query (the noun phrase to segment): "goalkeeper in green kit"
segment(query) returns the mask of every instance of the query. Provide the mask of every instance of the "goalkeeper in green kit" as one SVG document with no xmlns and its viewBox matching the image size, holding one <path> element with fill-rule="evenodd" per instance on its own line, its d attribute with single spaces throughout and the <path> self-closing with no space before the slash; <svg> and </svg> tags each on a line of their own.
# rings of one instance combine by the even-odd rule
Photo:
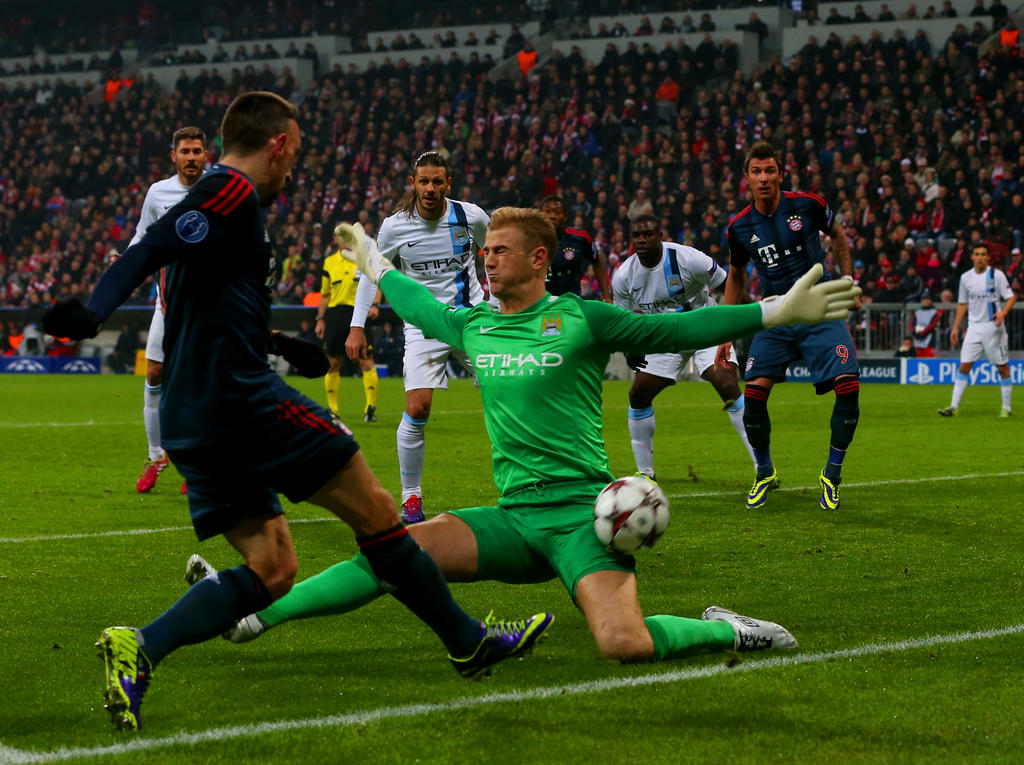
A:
<svg viewBox="0 0 1024 765">
<path fill-rule="evenodd" d="M 845 279 L 819 283 L 821 266 L 815 266 L 784 296 L 749 305 L 708 307 L 685 313 L 638 315 L 599 301 L 585 301 L 572 294 L 555 297 L 545 292 L 545 276 L 557 243 L 554 227 L 538 210 L 505 207 L 491 216 L 483 258 L 491 290 L 501 303 L 499 312 L 486 304 L 457 310 L 439 302 L 424 288 L 395 270 L 357 226 L 347 229 L 348 247 L 357 254 L 359 269 L 381 287 L 396 313 L 431 337 L 464 349 L 473 363 L 480 386 L 486 426 L 493 448 L 493 473 L 500 495 L 496 505 L 450 511 L 408 529 L 418 544 L 432 556 L 449 582 L 492 580 L 525 584 L 559 578 L 583 613 L 601 652 L 609 659 L 633 662 L 674 658 L 701 650 L 796 648 L 796 639 L 780 625 L 712 606 L 698 619 L 665 615 L 643 616 L 639 607 L 633 556 L 608 551 L 593 530 L 593 503 L 600 490 L 612 479 L 602 437 L 602 379 L 611 352 L 656 353 L 711 346 L 771 326 L 844 318 L 860 291 Z M 272 627 L 292 619 L 349 612 L 385 593 L 362 554 L 300 583 L 265 610 L 242 619 L 224 636 L 236 643 L 250 640 Z M 191 583 L 214 571 L 200 557 L 192 556 L 185 576 Z"/>
</svg>

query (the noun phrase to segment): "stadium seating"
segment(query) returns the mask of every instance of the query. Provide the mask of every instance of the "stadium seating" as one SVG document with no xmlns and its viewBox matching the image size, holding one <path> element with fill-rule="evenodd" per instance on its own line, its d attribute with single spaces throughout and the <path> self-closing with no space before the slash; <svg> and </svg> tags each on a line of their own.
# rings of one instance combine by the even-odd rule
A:
<svg viewBox="0 0 1024 765">
<path fill-rule="evenodd" d="M 866 15 L 876 21 L 883 6 L 887 6 L 890 12 L 898 19 L 907 12 L 910 6 L 914 6 L 919 18 L 925 13 L 928 6 L 938 6 L 942 4 L 929 1 L 919 2 L 915 0 L 866 0 L 844 0 L 840 2 L 832 2 L 820 3 L 817 8 L 817 16 L 822 22 L 828 19 L 834 7 L 843 16 L 852 17 L 857 6 L 861 7 Z M 951 8 L 956 11 L 961 22 L 966 22 L 975 6 L 974 0 L 950 0 Z"/>
<path fill-rule="evenodd" d="M 684 45 L 694 50 L 705 38 L 705 32 L 684 34 L 657 34 L 649 36 L 617 38 L 554 40 L 553 49 L 567 56 L 576 48 L 584 60 L 591 63 L 598 63 L 602 58 L 608 45 L 612 45 L 621 55 L 631 46 L 646 51 L 648 46 L 656 54 L 662 51 L 666 46 L 678 48 Z M 760 62 L 760 48 L 757 35 L 751 32 L 729 30 L 706 33 L 717 48 L 727 41 L 738 46 L 739 60 L 739 68 L 748 76 Z"/>
<path fill-rule="evenodd" d="M 856 37 L 866 42 L 876 31 L 883 41 L 893 39 L 899 31 L 908 42 L 919 30 L 923 30 L 933 50 L 941 48 L 957 26 L 965 22 L 964 18 L 933 18 L 852 24 L 822 25 L 810 25 L 805 21 L 798 22 L 796 27 L 783 30 L 782 55 L 787 59 L 795 55 L 814 38 L 819 45 L 834 34 L 840 42 L 845 43 Z M 982 23 L 986 30 L 991 30 L 991 23 L 989 17 L 981 17 L 972 20 Z"/>
<path fill-rule="evenodd" d="M 511 24 L 419 29 L 424 45 L 452 30 L 458 44 L 471 29 L 481 45 L 349 53 L 338 52 L 350 41 L 353 51 L 411 32 L 410 28 L 330 34 L 221 41 L 226 54 L 271 42 L 280 59 L 144 65 L 134 85 L 103 104 L 99 70 L 0 78 L 0 108 L 10 120 L 37 120 L 51 138 L 44 142 L 8 140 L 0 152 L 0 308 L 26 312 L 37 294 L 44 302 L 57 294 L 88 294 L 108 251 L 126 246 L 146 185 L 170 172 L 166 141 L 172 127 L 196 122 L 213 134 L 223 106 L 236 91 L 231 70 L 268 66 L 270 79 L 301 105 L 307 150 L 294 191 L 272 209 L 267 224 L 293 268 L 282 274 L 278 301 L 300 305 L 302 291 L 314 288 L 329 229 L 340 220 L 361 219 L 376 226 L 405 186 L 409 159 L 431 145 L 449 152 L 454 177 L 453 194 L 484 205 L 531 204 L 546 192 L 564 193 L 574 222 L 589 229 L 613 265 L 628 254 L 628 205 L 642 184 L 669 234 L 725 259 L 720 232 L 746 196 L 740 165 L 745 148 L 769 126 L 786 155 L 787 182 L 824 193 L 847 223 L 855 258 L 866 260 L 869 283 L 881 258 L 897 259 L 908 230 L 890 211 L 883 187 L 909 211 L 922 188 L 921 171 L 933 168 L 946 195 L 947 218 L 920 240 L 934 239 L 943 264 L 937 285 L 949 287 L 964 265 L 957 239 L 989 239 L 1002 258 L 1024 238 L 1024 215 L 1010 204 L 1013 193 L 1024 190 L 1024 161 L 1006 120 L 1024 124 L 1023 108 L 1008 96 L 1002 119 L 980 132 L 1001 84 L 1020 80 L 1024 66 L 1014 53 L 977 63 L 978 39 L 957 41 L 955 56 L 932 62 L 935 82 L 950 74 L 953 94 L 903 92 L 896 113 L 874 102 L 820 107 L 811 94 L 839 92 L 836 82 L 815 80 L 836 45 L 845 61 L 866 55 L 850 46 L 853 39 L 882 53 L 885 69 L 870 68 L 869 99 L 878 99 L 879 85 L 904 59 L 911 78 L 919 66 L 907 46 L 917 28 L 926 29 L 933 52 L 945 47 L 952 24 L 992 23 L 988 16 L 857 24 L 798 26 L 781 29 L 785 47 L 805 55 L 775 62 L 757 54 L 756 34 L 734 29 L 755 11 L 774 33 L 791 12 L 751 7 L 709 11 L 717 27 L 711 39 L 737 43 L 741 73 L 718 71 L 715 79 L 683 81 L 678 103 L 652 104 L 665 45 L 695 47 L 702 34 L 634 35 L 644 14 L 615 17 L 629 33 L 619 39 L 574 36 L 596 31 L 600 16 L 590 16 L 588 25 L 558 19 L 551 60 L 543 56 L 527 81 L 515 71 L 493 70 L 485 80 L 465 71 L 470 53 L 500 63 L 504 44 L 482 45 L 492 27 L 503 37 Z M 124 54 L 125 66 L 169 52 L 171 61 L 197 50 L 210 59 L 218 43 L 144 47 Z M 813 115 L 811 122 L 784 124 L 778 108 L 801 92 Z M 590 82 L 610 43 L 619 51 L 621 65 Z M 306 58 L 284 55 L 291 41 L 300 52 L 314 40 L 321 72 Z M 415 114 L 393 96 L 404 91 L 422 95 Z M 656 30 L 665 14 L 679 24 L 684 12 L 646 13 Z M 97 128 L 108 123 L 138 126 L 109 135 Z M 539 34 L 536 20 L 519 24 L 527 38 Z M 172 89 L 187 81 L 189 99 L 175 99 Z M 152 297 L 145 287 L 130 302 L 144 306 Z M 834 173 L 828 163 L 838 151 L 845 167 Z M 956 196 L 962 187 L 976 199 L 966 207 Z M 978 98 L 956 104 L 969 83 Z M 866 127 L 859 125 L 860 109 L 875 115 Z M 74 175 L 83 156 L 92 175 Z M 217 70 L 223 86 L 201 78 Z M 871 215 L 855 213 L 862 195 Z M 150 115 L 167 113 L 173 124 L 162 124 Z M 920 138 L 908 119 L 915 110 Z M 620 57 L 634 44 L 639 55 Z M 66 108 L 75 118 L 61 123 Z M 281 76 L 287 65 L 295 81 Z M 903 102 L 921 98 L 906 111 Z M 654 58 L 656 72 L 643 65 Z"/>
</svg>

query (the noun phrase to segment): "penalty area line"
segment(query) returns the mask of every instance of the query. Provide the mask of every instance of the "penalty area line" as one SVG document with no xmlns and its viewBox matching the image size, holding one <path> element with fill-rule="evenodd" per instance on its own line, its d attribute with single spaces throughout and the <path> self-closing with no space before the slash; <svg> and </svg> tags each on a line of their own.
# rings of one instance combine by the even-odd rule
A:
<svg viewBox="0 0 1024 765">
<path fill-rule="evenodd" d="M 90 420 L 81 422 L 32 422 L 22 423 L 0 422 L 0 428 L 11 428 L 15 429 L 30 428 L 48 428 L 71 427 L 84 427 L 123 426 L 137 424 L 133 421 L 114 421 L 108 422 Z"/>
<path fill-rule="evenodd" d="M 0 538 L 0 545 L 30 542 L 39 542 L 110 537 L 145 535 L 171 532 L 192 531 L 192 526 L 176 526 L 169 527 L 103 531 L 53 535 L 42 535 L 27 537 Z M 869 482 L 854 482 L 841 484 L 846 488 L 857 487 L 876 487 L 892 485 L 1007 477 L 1024 475 L 1024 471 L 1012 471 L 1008 472 L 912 478 Z M 717 490 L 708 492 L 678 492 L 667 495 L 671 499 L 680 499 L 698 497 L 738 497 L 737 491 L 727 490 Z M 321 518 L 288 518 L 288 524 L 308 524 L 337 522 L 338 518 L 330 517 Z M 789 492 L 817 490 L 817 486 L 797 486 L 777 489 L 778 492 Z"/>
<path fill-rule="evenodd" d="M 53 535 L 42 535 L 29 537 L 7 538 L 0 537 L 0 545 L 29 542 L 39 542 L 112 537 L 146 535 L 172 532 L 193 531 L 193 526 L 174 526 L 169 527 L 115 530 L 96 532 L 88 532 Z M 335 517 L 325 517 L 321 518 L 288 518 L 289 525 L 302 524 L 331 523 L 340 521 Z"/>
<path fill-rule="evenodd" d="M 895 479 L 880 481 L 856 482 L 844 482 L 840 485 L 844 488 L 867 487 L 877 487 L 895 485 L 983 479 L 988 478 L 998 478 L 1024 475 L 1024 471 L 1011 471 L 995 473 L 969 474 Z M 736 496 L 736 491 L 727 491 L 718 490 L 706 492 L 679 492 L 667 495 L 671 499 L 678 499 L 694 497 L 705 497 Z M 783 487 L 772 491 L 777 492 L 792 492 L 812 490 L 817 491 L 818 485 Z"/>
<path fill-rule="evenodd" d="M 385 707 L 353 713 L 217 728 L 190 733 L 185 732 L 153 739 L 139 738 L 119 744 L 97 747 L 61 748 L 46 752 L 37 752 L 0 746 L 0 765 L 53 762 L 160 749 L 263 735 L 268 733 L 327 728 L 344 728 L 385 720 L 428 716 L 463 709 L 480 708 L 500 704 L 594 694 L 620 689 L 662 685 L 739 672 L 749 672 L 805 665 L 898 652 L 939 645 L 952 645 L 1024 633 L 1024 623 L 1004 627 L 881 643 L 872 643 L 846 649 L 793 654 L 746 661 L 731 667 L 724 663 L 675 671 L 504 692 L 459 698 L 446 702 Z"/>
</svg>

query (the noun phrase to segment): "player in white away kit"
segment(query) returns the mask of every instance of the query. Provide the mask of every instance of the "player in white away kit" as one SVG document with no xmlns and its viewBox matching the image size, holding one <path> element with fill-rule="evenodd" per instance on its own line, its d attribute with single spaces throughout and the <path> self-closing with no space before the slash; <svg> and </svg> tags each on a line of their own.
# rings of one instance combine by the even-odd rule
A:
<svg viewBox="0 0 1024 765">
<path fill-rule="evenodd" d="M 152 184 L 147 192 L 135 233 L 129 247 L 142 239 L 148 228 L 184 197 L 203 174 L 206 160 L 206 135 L 199 127 L 182 127 L 173 134 L 171 158 L 176 170 L 175 175 Z M 153 489 L 161 472 L 167 468 L 169 461 L 161 445 L 159 412 L 162 384 L 164 321 L 162 283 L 157 289 L 157 299 L 149 331 L 145 353 L 147 364 L 143 415 L 148 447 L 148 459 L 136 486 L 138 493 L 146 493 Z"/>
<path fill-rule="evenodd" d="M 940 415 L 948 417 L 957 415 L 960 403 L 969 381 L 969 374 L 975 362 L 984 355 L 996 366 L 1000 375 L 1001 403 L 1000 418 L 1010 418 L 1012 385 L 1009 367 L 1008 336 L 1005 319 L 1017 299 L 1004 272 L 989 265 L 989 251 L 987 245 L 979 244 L 972 248 L 973 269 L 962 274 L 959 284 L 958 304 L 950 336 L 951 345 L 955 346 L 959 339 L 959 328 L 964 317 L 968 315 L 968 324 L 961 349 L 959 369 L 955 380 L 950 407 L 938 410 Z M 1001 310 L 998 303 L 1006 301 Z"/>
<path fill-rule="evenodd" d="M 483 291 L 476 274 L 477 253 L 485 240 L 489 216 L 476 205 L 446 198 L 452 183 L 445 158 L 437 152 L 426 152 L 416 159 L 410 181 L 412 187 L 399 204 L 396 212 L 382 222 L 377 239 L 379 252 L 396 263 L 406 275 L 428 288 L 437 300 L 455 308 L 470 307 L 483 301 Z M 425 427 L 428 421 L 434 388 L 447 389 L 447 362 L 452 355 L 470 371 L 471 366 L 465 354 L 447 343 L 425 338 L 420 328 L 405 323 L 404 381 L 406 394 L 406 407 L 397 431 L 397 441 L 402 491 L 402 516 L 405 523 L 417 523 L 424 520 L 421 485 L 425 450 Z M 365 358 L 367 343 L 364 327 L 377 288 L 367 279 L 359 283 L 346 351 L 353 361 Z"/>
<path fill-rule="evenodd" d="M 614 304 L 639 314 L 672 313 L 717 305 L 709 290 L 724 284 L 727 274 L 711 257 L 692 247 L 662 241 L 657 219 L 651 215 L 641 215 L 632 222 L 630 234 L 635 256 L 625 260 L 612 277 L 612 294 Z M 652 400 L 668 386 L 674 385 L 691 357 L 701 378 L 711 383 L 725 404 L 731 421 L 753 462 L 753 453 L 743 425 L 743 397 L 739 389 L 736 356 L 730 343 L 722 349 L 730 363 L 715 365 L 718 347 L 642 356 L 627 354 L 627 364 L 637 372 L 629 394 L 628 426 L 638 473 L 654 479 L 653 442 L 656 422 Z"/>
</svg>

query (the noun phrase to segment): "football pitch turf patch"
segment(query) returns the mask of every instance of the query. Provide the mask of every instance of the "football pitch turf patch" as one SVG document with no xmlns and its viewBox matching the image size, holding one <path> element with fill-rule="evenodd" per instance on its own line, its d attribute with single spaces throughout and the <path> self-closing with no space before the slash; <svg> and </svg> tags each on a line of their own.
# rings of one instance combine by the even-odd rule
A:
<svg viewBox="0 0 1024 765">
<path fill-rule="evenodd" d="M 118 530 L 92 533 L 49 535 L 19 538 L 9 537 L 0 537 L 0 544 L 9 544 L 104 537 L 129 536 L 191 531 L 192 526 L 172 526 L 163 528 Z M 943 482 L 1024 476 L 1024 471 L 1011 471 L 1003 473 L 986 473 L 938 476 L 851 483 L 843 484 L 844 488 L 879 487 L 891 485 Z M 690 497 L 734 497 L 735 491 L 714 491 L 712 492 L 681 492 L 668 495 L 671 499 L 684 499 Z M 330 523 L 340 520 L 333 517 L 324 518 L 289 518 L 289 524 Z M 806 486 L 784 487 L 774 491 L 780 492 L 801 492 L 816 489 L 812 484 Z"/>
<path fill-rule="evenodd" d="M 1024 623 L 998 628 L 925 637 L 888 643 L 869 644 L 843 650 L 785 655 L 669 672 L 663 672 L 599 681 L 593 681 L 458 698 L 443 703 L 421 704 L 382 708 L 310 719 L 283 720 L 199 731 L 152 739 L 141 737 L 120 744 L 91 748 L 72 748 L 41 752 L 33 752 L 0 746 L 0 765 L 65 761 L 95 757 L 252 737 L 278 732 L 323 728 L 339 728 L 363 725 L 399 718 L 427 717 L 471 708 L 603 693 L 621 689 L 655 686 L 706 678 L 729 673 L 754 672 L 907 651 L 911 649 L 952 645 L 1024 634 Z"/>
<path fill-rule="evenodd" d="M 512 616 L 549 609 L 559 618 L 548 641 L 527 660 L 503 667 L 481 687 L 453 674 L 434 636 L 388 597 L 350 614 L 287 624 L 243 647 L 216 640 L 176 652 L 158 667 L 143 712 L 145 728 L 135 737 L 114 732 L 101 707 L 103 669 L 91 647 L 104 626 L 147 623 L 180 596 L 185 559 L 197 551 L 218 567 L 236 565 L 239 557 L 222 539 L 197 544 L 173 468 L 147 496 L 134 491 L 145 456 L 140 377 L 0 379 L 0 677 L 0 762 L 33 762 L 63 757 L 122 763 L 466 762 L 512 753 L 520 760 L 566 763 L 682 762 L 1015 763 L 1024 761 L 1024 736 L 1019 723 L 1024 517 L 1019 510 L 1024 478 L 1017 425 L 994 417 L 999 392 L 979 389 L 956 420 L 935 415 L 949 390 L 929 386 L 864 385 L 861 423 L 846 460 L 840 513 L 818 510 L 816 479 L 826 456 L 832 396 L 816 397 L 808 385 L 780 385 L 772 393 L 773 453 L 783 486 L 756 512 L 743 507 L 754 470 L 710 385 L 682 382 L 658 396 L 655 468 L 671 503 L 672 523 L 657 547 L 637 557 L 643 611 L 697 617 L 711 603 L 780 622 L 800 640 L 801 652 L 764 660 L 710 653 L 657 665 L 615 666 L 601 659 L 585 622 L 558 582 L 526 586 L 485 583 L 452 586 L 456 598 L 471 614 Z M 478 390 L 458 379 L 448 392 L 438 392 L 426 434 L 425 507 L 429 517 L 451 508 L 492 504 L 495 496 Z M 398 494 L 395 430 L 405 404 L 400 380 L 381 380 L 377 423 L 362 423 L 362 382 L 342 380 L 341 407 L 382 485 Z M 286 505 L 303 580 L 357 551 L 347 527 L 310 505 Z M 605 383 L 605 438 L 615 476 L 634 472 L 626 417 L 628 382 Z M 289 380 L 313 398 L 323 399 L 322 383 Z"/>
</svg>

